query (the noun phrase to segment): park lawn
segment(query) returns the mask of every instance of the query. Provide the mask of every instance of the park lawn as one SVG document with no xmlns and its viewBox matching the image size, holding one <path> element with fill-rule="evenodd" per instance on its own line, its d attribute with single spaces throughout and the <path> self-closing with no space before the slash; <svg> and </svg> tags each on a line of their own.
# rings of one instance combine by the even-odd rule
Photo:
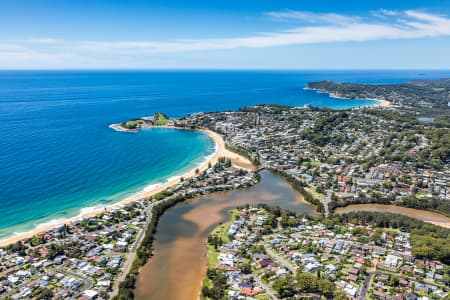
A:
<svg viewBox="0 0 450 300">
<path fill-rule="evenodd" d="M 128 229 L 133 229 L 137 231 L 138 232 L 141 228 L 135 225 L 129 224 L 128 224 L 124 227 Z"/>
<path fill-rule="evenodd" d="M 160 113 L 156 113 L 155 116 L 155 125 L 158 126 L 166 126 L 169 122 L 170 121 L 165 115 Z"/>
<path fill-rule="evenodd" d="M 332 259 L 327 260 L 322 263 L 325 265 L 334 265 L 336 264 L 336 260 L 332 258 Z"/>
<path fill-rule="evenodd" d="M 228 235 L 228 231 L 231 225 L 238 216 L 239 216 L 240 212 L 236 210 L 230 210 L 230 212 L 229 212 L 231 216 L 230 221 L 226 222 L 215 228 L 211 235 L 215 235 L 219 237 L 223 240 L 224 243 L 226 243 L 230 242 L 230 240 Z"/>
<path fill-rule="evenodd" d="M 213 269 L 217 266 L 218 262 L 218 257 L 220 253 L 220 249 L 214 249 L 214 246 L 208 244 L 207 247 L 207 253 L 208 265 L 208 269 Z"/>
<path fill-rule="evenodd" d="M 255 298 L 259 300 L 270 300 L 272 299 L 269 295 L 265 294 L 258 294 L 260 295 L 256 295 Z"/>
<path fill-rule="evenodd" d="M 257 276 L 258 276 L 258 277 L 264 273 L 265 269 L 263 268 L 258 268 L 255 266 L 256 267 L 252 267 L 252 273 Z"/>
<path fill-rule="evenodd" d="M 302 162 L 303 167 L 304 166 L 319 167 L 323 165 L 323 163 L 319 161 L 310 161 L 306 162 Z"/>
<path fill-rule="evenodd" d="M 167 120 L 165 120 L 163 121 L 160 120 L 156 122 L 155 125 L 158 126 L 165 126 L 167 125 L 169 121 Z"/>
<path fill-rule="evenodd" d="M 323 201 L 325 199 L 325 195 L 317 192 L 313 189 L 308 187 L 305 187 L 305 191 L 306 190 L 316 199 L 320 199 L 318 200 Z"/>
<path fill-rule="evenodd" d="M 236 210 L 230 210 L 231 217 L 230 221 L 227 222 L 222 224 L 212 231 L 211 235 L 215 235 L 221 238 L 224 244 L 225 243 L 229 243 L 230 241 L 228 234 L 228 231 L 231 225 L 239 214 L 240 212 Z M 216 267 L 218 263 L 218 257 L 220 253 L 220 248 L 216 249 L 215 249 L 213 245 L 207 244 L 207 246 L 208 268 L 212 269 Z"/>
<path fill-rule="evenodd" d="M 429 194 L 426 192 L 418 192 L 417 194 L 416 192 L 416 197 L 421 199 L 426 198 L 430 198 Z"/>
</svg>

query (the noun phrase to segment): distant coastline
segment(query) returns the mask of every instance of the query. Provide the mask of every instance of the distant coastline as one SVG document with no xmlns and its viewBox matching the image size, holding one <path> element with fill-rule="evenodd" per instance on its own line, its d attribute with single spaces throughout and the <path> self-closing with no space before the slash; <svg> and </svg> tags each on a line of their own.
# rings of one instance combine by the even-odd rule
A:
<svg viewBox="0 0 450 300">
<path fill-rule="evenodd" d="M 321 94 L 325 94 L 329 96 L 330 98 L 337 99 L 352 100 L 356 101 L 361 100 L 366 100 L 375 101 L 379 103 L 380 104 L 369 105 L 369 107 L 387 107 L 392 106 L 391 102 L 385 99 L 372 98 L 368 99 L 353 99 L 339 95 L 333 92 L 327 92 L 319 89 L 307 87 L 302 88 L 308 91 L 314 91 Z"/>
<path fill-rule="evenodd" d="M 95 216 L 109 210 L 135 202 L 141 199 L 149 198 L 162 191 L 173 186 L 179 182 L 181 178 L 190 178 L 196 175 L 196 170 L 201 172 L 207 169 L 209 164 L 215 164 L 220 157 L 227 157 L 239 168 L 248 170 L 253 169 L 252 163 L 240 155 L 230 151 L 225 148 L 225 143 L 222 137 L 217 133 L 207 129 L 195 129 L 194 131 L 202 132 L 208 135 L 215 143 L 215 149 L 213 153 L 207 157 L 200 165 L 195 167 L 180 175 L 172 177 L 165 183 L 156 185 L 148 190 L 144 190 L 117 202 L 103 207 L 97 207 L 87 212 L 81 212 L 79 215 L 65 219 L 59 219 L 47 225 L 39 225 L 31 230 L 13 235 L 0 240 L 0 247 L 9 245 L 18 241 L 30 238 L 37 234 L 53 229 L 65 224 L 69 225 L 76 221 Z M 131 130 L 124 128 L 118 124 L 112 124 L 109 127 L 116 131 L 136 133 L 139 130 Z M 172 126 L 150 126 L 144 128 L 167 128 L 175 130 L 191 130 L 191 129 Z"/>
</svg>

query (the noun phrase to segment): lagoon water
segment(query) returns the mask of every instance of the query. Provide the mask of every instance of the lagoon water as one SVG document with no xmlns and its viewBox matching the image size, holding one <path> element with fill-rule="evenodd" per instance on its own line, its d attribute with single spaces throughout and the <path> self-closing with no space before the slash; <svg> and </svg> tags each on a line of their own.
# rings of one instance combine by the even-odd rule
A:
<svg viewBox="0 0 450 300">
<path fill-rule="evenodd" d="M 200 292 L 201 283 L 206 272 L 206 248 L 205 243 L 209 234 L 221 223 L 230 220 L 229 210 L 248 204 L 254 205 L 263 204 L 277 206 L 294 211 L 298 214 L 315 215 L 314 207 L 304 201 L 301 195 L 293 189 L 291 185 L 281 178 L 264 169 L 261 173 L 261 182 L 249 188 L 216 193 L 203 196 L 183 202 L 168 210 L 160 219 L 153 246 L 154 255 L 140 270 L 137 280 L 135 298 L 139 300 L 166 299 L 197 299 Z"/>
<path fill-rule="evenodd" d="M 228 72 L 122 71 L 0 71 L 0 118 L 1 122 L 0 151 L 0 239 L 17 232 L 29 230 L 43 223 L 78 215 L 82 210 L 115 202 L 150 185 L 159 183 L 199 163 L 213 151 L 213 142 L 202 133 L 157 129 L 143 131 L 137 134 L 117 133 L 108 128 L 109 124 L 162 111 L 172 117 L 179 117 L 193 112 L 228 110 L 254 104 L 273 103 L 301 106 L 306 104 L 341 109 L 373 104 L 375 101 L 330 99 L 327 95 L 302 90 L 308 81 L 330 80 L 375 83 L 399 82 L 419 77 L 436 78 L 450 76 L 444 72 L 395 72 L 391 71 L 321 72 Z"/>
</svg>

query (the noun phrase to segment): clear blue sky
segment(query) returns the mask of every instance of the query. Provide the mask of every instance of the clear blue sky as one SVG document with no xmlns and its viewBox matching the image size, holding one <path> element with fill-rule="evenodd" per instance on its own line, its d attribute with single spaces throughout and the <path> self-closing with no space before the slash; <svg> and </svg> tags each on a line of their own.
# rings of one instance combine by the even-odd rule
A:
<svg viewBox="0 0 450 300">
<path fill-rule="evenodd" d="M 79 1 L 1 0 L 0 5 L 0 69 L 220 69 L 450 69 L 450 0 L 416 0 L 338 1 L 334 0 L 258 1 L 249 0 L 207 1 L 136 1 L 93 0 Z"/>
</svg>

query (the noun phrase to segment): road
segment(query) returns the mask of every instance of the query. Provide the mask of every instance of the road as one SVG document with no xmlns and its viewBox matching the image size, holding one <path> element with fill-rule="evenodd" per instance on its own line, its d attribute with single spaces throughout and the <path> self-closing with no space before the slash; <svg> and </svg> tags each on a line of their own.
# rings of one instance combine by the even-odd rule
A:
<svg viewBox="0 0 450 300">
<path fill-rule="evenodd" d="M 295 275 L 296 274 L 297 266 L 293 266 L 290 262 L 286 261 L 285 259 L 268 247 L 265 247 L 267 254 L 274 259 L 275 262 L 289 270 L 289 271 Z M 257 278 L 257 281 L 260 286 L 264 289 L 266 294 L 270 296 L 273 299 L 279 299 L 273 291 L 259 278 Z M 260 243 L 261 245 L 265 242 L 261 241 Z"/>
<path fill-rule="evenodd" d="M 366 277 L 364 282 L 361 288 L 360 293 L 359 300 L 366 300 L 366 297 L 367 291 L 369 287 L 371 279 L 376 273 L 377 272 L 369 272 Z"/>
<path fill-rule="evenodd" d="M 152 218 L 152 212 L 153 206 L 158 205 L 161 201 L 149 204 L 149 214 L 146 219 L 146 221 L 143 227 L 139 232 L 136 239 L 131 247 L 129 252 L 125 255 L 124 260 L 125 262 L 121 268 L 121 272 L 117 280 L 114 281 L 114 285 L 113 290 L 110 296 L 112 299 L 118 293 L 119 283 L 125 280 L 126 276 L 129 272 L 135 256 L 137 250 L 142 241 L 145 236 L 145 233 L 149 223 Z"/>
<path fill-rule="evenodd" d="M 265 294 L 266 294 L 271 297 L 271 299 L 279 300 L 277 299 L 279 299 L 273 291 L 258 277 L 255 278 L 255 279 L 258 284 L 265 292 Z"/>
<path fill-rule="evenodd" d="M 75 277 L 79 278 L 82 280 L 86 283 L 86 285 L 84 289 L 85 290 L 91 289 L 93 286 L 93 280 L 81 274 L 70 271 L 66 269 L 58 268 L 60 269 L 54 269 L 58 272 Z"/>
<path fill-rule="evenodd" d="M 265 247 L 266 251 L 268 255 L 274 258 L 275 262 L 276 262 L 280 265 L 281 265 L 287 269 L 292 273 L 295 275 L 297 271 L 297 266 L 293 266 L 290 262 L 286 261 L 285 259 L 268 247 Z"/>
<path fill-rule="evenodd" d="M 337 175 L 334 175 L 331 182 L 329 189 L 328 188 L 326 196 L 323 202 L 323 204 L 325 212 L 325 216 L 328 217 L 329 215 L 329 204 L 331 201 L 332 191 L 333 183 L 335 182 L 336 176 Z"/>
</svg>

